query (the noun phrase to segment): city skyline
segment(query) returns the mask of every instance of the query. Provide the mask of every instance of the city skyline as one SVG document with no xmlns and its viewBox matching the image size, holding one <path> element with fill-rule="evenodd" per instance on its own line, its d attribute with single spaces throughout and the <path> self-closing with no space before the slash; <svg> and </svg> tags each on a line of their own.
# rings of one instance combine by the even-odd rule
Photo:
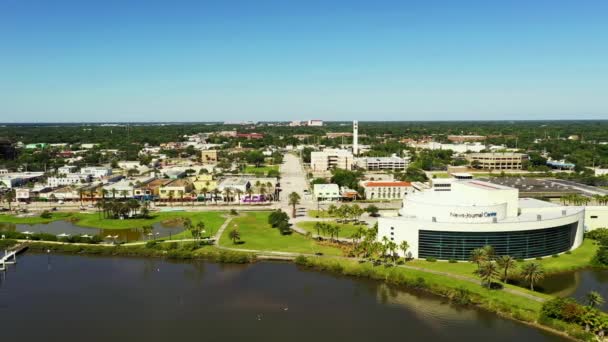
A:
<svg viewBox="0 0 608 342">
<path fill-rule="evenodd" d="M 182 1 L 178 5 L 165 1 L 124 1 L 84 2 L 65 0 L 51 2 L 9 1 L 0 2 L 0 75 L 0 122 L 167 122 L 324 120 L 329 121 L 419 121 L 607 119 L 608 103 L 603 99 L 608 91 L 608 48 L 602 42 L 608 26 L 603 17 L 608 5 L 601 1 L 587 1 L 584 6 L 574 1 L 488 3 L 483 1 L 434 1 L 326 2 L 286 3 L 279 1 L 248 2 Z"/>
</svg>

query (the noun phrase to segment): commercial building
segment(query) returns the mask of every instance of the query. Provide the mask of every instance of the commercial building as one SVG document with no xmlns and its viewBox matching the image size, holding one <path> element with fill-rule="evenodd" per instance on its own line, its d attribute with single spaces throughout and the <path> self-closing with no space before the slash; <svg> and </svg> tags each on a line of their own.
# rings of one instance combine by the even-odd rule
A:
<svg viewBox="0 0 608 342">
<path fill-rule="evenodd" d="M 468 160 L 472 167 L 484 169 L 497 170 L 518 170 L 523 169 L 524 165 L 528 160 L 528 154 L 505 152 L 493 152 L 491 153 L 472 153 L 467 155 L 466 158 Z"/>
<path fill-rule="evenodd" d="M 63 174 L 57 177 L 48 177 L 46 182 L 48 187 L 55 187 L 73 185 L 77 185 L 82 183 L 86 183 L 91 182 L 92 176 L 88 174 Z"/>
<path fill-rule="evenodd" d="M 322 151 L 311 152 L 311 168 L 313 172 L 320 172 L 325 171 L 336 168 L 341 169 L 351 170 L 353 162 L 353 154 L 347 150 L 333 149 L 326 149 Z"/>
<path fill-rule="evenodd" d="M 201 152 L 201 159 L 202 163 L 207 164 L 216 164 L 218 161 L 218 151 L 216 150 L 204 150 L 202 151 Z"/>
<path fill-rule="evenodd" d="M 482 141 L 486 139 L 486 136 L 476 135 L 448 135 L 447 139 L 450 141 L 455 142 L 461 143 L 463 142 Z"/>
<path fill-rule="evenodd" d="M 390 200 L 399 199 L 403 199 L 412 185 L 410 182 L 394 181 L 368 181 L 361 184 L 364 189 L 365 193 L 365 198 L 369 200 L 376 199 Z"/>
<path fill-rule="evenodd" d="M 581 207 L 562 206 L 534 199 L 525 198 L 519 199 L 518 189 L 475 180 L 453 180 L 448 191 L 435 191 L 432 187 L 414 192 L 405 197 L 399 217 L 383 217 L 378 220 L 379 227 L 378 242 L 385 237 L 398 244 L 406 240 L 409 245 L 408 256 L 415 258 L 433 258 L 445 260 L 469 260 L 471 253 L 474 249 L 489 245 L 493 247 L 497 255 L 506 255 L 524 259 L 549 256 L 575 249 L 582 244 L 584 230 L 585 210 Z"/>
<path fill-rule="evenodd" d="M 385 171 L 383 170 L 401 171 L 405 170 L 409 165 L 409 159 L 400 158 L 395 156 L 390 157 L 372 157 L 358 158 L 356 161 L 356 165 L 359 167 L 369 171 Z"/>
<path fill-rule="evenodd" d="M 312 120 L 308 120 L 307 125 L 308 126 L 315 126 L 319 127 L 324 125 L 323 120 L 318 120 L 314 119 Z"/>
<path fill-rule="evenodd" d="M 222 180 L 221 181 L 218 186 L 218 191 L 223 192 L 228 189 L 233 192 L 238 191 L 244 193 L 251 187 L 251 183 L 249 179 L 244 178 L 240 177 L 229 177 Z"/>
<path fill-rule="evenodd" d="M 161 200 L 178 200 L 185 199 L 187 194 L 188 194 L 192 191 L 193 187 L 192 183 L 187 180 L 183 179 L 177 179 L 173 181 L 160 187 L 159 192 L 159 196 Z"/>
<path fill-rule="evenodd" d="M 600 228 L 608 228 L 608 206 L 585 206 L 585 227 L 586 231 L 589 231 Z"/>
<path fill-rule="evenodd" d="M 112 175 L 112 168 L 108 167 L 84 167 L 80 169 L 82 174 L 90 175 L 94 178 L 100 178 Z"/>
<path fill-rule="evenodd" d="M 316 201 L 337 201 L 341 199 L 340 190 L 338 184 L 314 184 L 313 191 L 314 196 Z"/>
</svg>

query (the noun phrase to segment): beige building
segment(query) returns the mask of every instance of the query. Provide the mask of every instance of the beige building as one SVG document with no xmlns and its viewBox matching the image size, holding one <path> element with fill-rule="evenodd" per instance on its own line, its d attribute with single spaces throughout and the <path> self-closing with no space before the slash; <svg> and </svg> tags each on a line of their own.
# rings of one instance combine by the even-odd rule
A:
<svg viewBox="0 0 608 342">
<path fill-rule="evenodd" d="M 351 170 L 353 162 L 353 154 L 347 150 L 333 149 L 326 149 L 322 151 L 311 152 L 311 168 L 313 172 L 320 172 L 330 170 L 335 168 L 342 169 Z"/>
<path fill-rule="evenodd" d="M 201 159 L 202 163 L 207 164 L 214 164 L 218 162 L 218 151 L 216 150 L 202 150 L 201 153 Z"/>
<path fill-rule="evenodd" d="M 528 161 L 528 154 L 505 152 L 495 152 L 493 153 L 472 153 L 467 155 L 466 158 L 468 160 L 472 167 L 484 169 L 505 170 L 518 170 L 524 168 L 524 163 Z"/>
<path fill-rule="evenodd" d="M 193 186 L 191 182 L 185 179 L 177 179 L 159 188 L 159 196 L 161 200 L 169 200 L 167 199 L 179 200 L 183 197 L 186 198 L 189 193 L 193 190 Z"/>
<path fill-rule="evenodd" d="M 365 193 L 365 198 L 369 200 L 376 199 L 385 199 L 389 200 L 396 199 L 403 199 L 408 191 L 408 189 L 412 186 L 410 182 L 396 181 L 370 181 L 362 183 Z"/>
</svg>

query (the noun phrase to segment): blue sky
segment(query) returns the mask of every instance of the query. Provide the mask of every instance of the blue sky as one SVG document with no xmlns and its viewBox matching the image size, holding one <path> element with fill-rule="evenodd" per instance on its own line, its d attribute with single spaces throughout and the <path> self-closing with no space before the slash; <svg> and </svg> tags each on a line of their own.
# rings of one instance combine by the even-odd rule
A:
<svg viewBox="0 0 608 342">
<path fill-rule="evenodd" d="M 608 119 L 608 0 L 412 1 L 220 0 L 216 1 L 156 0 L 0 0 L 0 122 L 292 120 L 314 118 L 329 120 Z"/>
</svg>

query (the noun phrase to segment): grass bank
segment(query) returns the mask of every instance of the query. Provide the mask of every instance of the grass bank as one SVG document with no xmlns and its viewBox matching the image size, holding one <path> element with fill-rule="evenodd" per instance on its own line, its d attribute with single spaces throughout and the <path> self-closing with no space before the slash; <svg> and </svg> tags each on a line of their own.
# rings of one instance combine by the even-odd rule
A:
<svg viewBox="0 0 608 342">
<path fill-rule="evenodd" d="M 427 273 L 427 272 L 396 267 L 380 266 L 375 266 L 368 262 L 363 263 L 353 260 L 332 258 L 298 257 L 295 262 L 301 266 L 323 271 L 327 271 L 347 276 L 364 277 L 382 281 L 391 284 L 406 286 L 444 297 L 457 304 L 464 305 L 473 305 L 496 313 L 503 316 L 558 333 L 562 333 L 581 340 L 587 340 L 590 336 L 579 327 L 573 324 L 550 320 L 539 321 L 542 304 L 540 302 L 500 290 L 491 290 L 474 283 L 445 276 Z M 533 293 L 538 297 L 543 294 Z"/>
<path fill-rule="evenodd" d="M 152 257 L 187 260 L 190 259 L 199 259 L 227 263 L 248 263 L 256 261 L 255 254 L 242 252 L 222 250 L 210 245 L 205 245 L 198 242 L 188 242 L 184 243 L 170 242 L 165 242 L 149 243 L 145 245 L 131 246 L 111 246 L 89 245 L 63 244 L 54 244 L 42 242 L 29 242 L 29 251 L 44 253 L 48 251 L 54 253 L 105 256 L 146 257 Z"/>
<path fill-rule="evenodd" d="M 335 247 L 320 244 L 314 240 L 298 234 L 282 235 L 277 228 L 272 228 L 268 221 L 269 212 L 246 212 L 233 219 L 220 238 L 219 244 L 224 247 L 266 251 L 279 251 L 284 252 L 313 254 L 321 252 L 325 255 L 342 255 L 342 250 Z M 238 229 L 241 240 L 239 244 L 234 244 L 230 238 L 229 233 L 234 228 Z"/>
</svg>

